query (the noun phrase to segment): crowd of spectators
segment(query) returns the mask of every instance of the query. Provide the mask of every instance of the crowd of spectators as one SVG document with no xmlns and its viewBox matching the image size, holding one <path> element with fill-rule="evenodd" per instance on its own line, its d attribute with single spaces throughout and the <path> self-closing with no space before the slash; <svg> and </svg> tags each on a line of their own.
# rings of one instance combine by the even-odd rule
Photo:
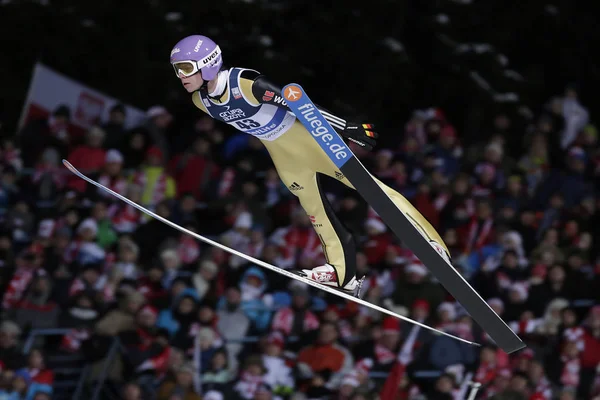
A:
<svg viewBox="0 0 600 400">
<path fill-rule="evenodd" d="M 396 147 L 355 152 L 377 178 L 404 194 L 443 235 L 457 267 L 496 311 L 530 346 L 510 357 L 499 350 L 357 194 L 329 181 L 327 194 L 343 222 L 353 231 L 358 248 L 357 265 L 359 275 L 365 275 L 365 299 L 469 340 L 483 343 L 483 348 L 470 347 L 309 288 L 199 242 L 143 214 L 70 174 L 59 161 L 64 158 L 94 179 L 179 225 L 285 269 L 309 268 L 325 262 L 319 239 L 296 199 L 281 182 L 259 140 L 233 131 L 201 115 L 187 127 L 172 130 L 175 117 L 159 105 L 148 110 L 146 123 L 131 130 L 124 129 L 125 108 L 115 105 L 109 119 L 79 135 L 69 123 L 71 110 L 61 105 L 46 119 L 29 121 L 17 136 L 2 138 L 0 193 L 0 264 L 3 319 L 0 329 L 0 399 L 51 399 L 54 374 L 45 361 L 49 346 L 40 345 L 23 354 L 21 346 L 31 328 L 70 328 L 52 351 L 83 354 L 92 366 L 89 382 L 96 380 L 112 341 L 118 337 L 121 346 L 106 378 L 127 400 L 220 399 L 464 399 L 469 379 L 483 384 L 479 399 L 600 399 L 600 260 L 596 241 L 600 236 L 600 151 L 598 133 L 575 90 L 569 89 L 549 102 L 526 131 L 516 130 L 506 114 L 489 116 L 490 127 L 476 143 L 465 143 L 441 109 L 416 110 L 399 135 Z M 418 371 L 438 372 L 427 377 Z"/>
</svg>

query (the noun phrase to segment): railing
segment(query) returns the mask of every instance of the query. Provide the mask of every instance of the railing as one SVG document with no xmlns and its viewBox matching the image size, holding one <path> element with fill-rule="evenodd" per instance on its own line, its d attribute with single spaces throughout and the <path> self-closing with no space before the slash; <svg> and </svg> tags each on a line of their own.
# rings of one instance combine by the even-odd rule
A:
<svg viewBox="0 0 600 400">
<path fill-rule="evenodd" d="M 81 392 L 81 377 L 83 372 L 87 372 L 88 366 L 84 357 L 77 354 L 54 354 L 46 360 L 49 365 L 58 364 L 51 367 L 55 375 L 56 379 L 53 385 L 54 394 L 53 399 L 66 399 L 77 398 L 79 397 L 72 397 Z M 69 333 L 70 329 L 62 328 L 55 329 L 35 329 L 31 330 L 23 346 L 22 352 L 27 355 L 35 345 L 36 341 L 41 337 L 62 336 Z M 84 367 L 82 371 L 81 367 L 82 363 Z"/>
<path fill-rule="evenodd" d="M 114 338 L 107 353 L 106 358 L 104 359 L 102 368 L 98 376 L 94 383 L 90 400 L 97 400 L 99 399 L 109 371 L 112 364 L 115 360 L 122 348 L 118 338 Z M 41 336 L 54 336 L 67 334 L 71 329 L 35 329 L 30 332 L 28 337 L 23 346 L 23 352 L 28 353 L 33 347 L 37 338 Z M 83 394 L 85 384 L 91 365 L 87 363 L 81 372 L 77 384 L 73 394 L 73 399 L 79 399 Z M 260 337 L 256 336 L 249 336 L 235 339 L 224 339 L 225 343 L 233 344 L 238 343 L 242 344 L 255 343 L 259 341 Z M 427 379 L 435 378 L 441 375 L 440 371 L 433 370 L 429 371 L 415 371 L 414 376 L 418 378 Z M 373 379 L 382 380 L 388 376 L 388 373 L 382 372 L 372 372 L 368 375 Z M 291 336 L 286 340 L 291 343 L 298 341 L 299 337 L 295 336 Z M 64 356 L 67 361 L 70 356 Z"/>
<path fill-rule="evenodd" d="M 67 328 L 58 328 L 54 329 L 35 329 L 31 330 L 28 337 L 23 346 L 23 354 L 29 354 L 34 344 L 37 337 L 40 336 L 55 336 L 64 335 L 69 333 L 71 329 Z"/>
<path fill-rule="evenodd" d="M 98 378 L 94 383 L 90 400 L 99 400 L 110 368 L 115 359 L 119 354 L 122 349 L 119 339 L 115 337 L 111 344 Z M 35 329 L 31 330 L 23 346 L 23 353 L 28 354 L 34 346 L 36 341 L 40 337 L 65 335 L 72 329 L 64 328 L 57 328 L 55 329 Z M 91 363 L 86 363 L 84 367 L 81 371 L 70 368 L 56 368 L 55 372 L 66 375 L 79 372 L 79 377 L 73 394 L 72 399 L 79 399 L 82 397 L 87 377 L 90 371 Z M 414 377 L 422 379 L 434 379 L 440 376 L 442 372 L 438 370 L 420 370 L 414 372 Z M 225 343 L 233 344 L 237 343 L 242 344 L 255 343 L 259 341 L 260 337 L 256 336 L 248 336 L 246 337 L 231 339 L 223 339 Z M 578 308 L 590 307 L 596 303 L 592 300 L 582 299 L 578 299 L 571 302 L 572 306 Z M 81 360 L 81 357 L 70 355 L 57 355 L 53 357 L 53 361 L 58 362 L 65 362 Z M 368 377 L 378 380 L 383 380 L 387 378 L 388 373 L 382 372 L 371 372 Z M 54 388 L 65 388 L 74 386 L 72 382 L 56 382 Z M 279 309 L 275 307 L 266 307 L 262 308 L 258 307 L 260 309 L 268 310 L 273 312 Z M 295 342 L 300 338 L 294 336 L 287 338 L 287 342 Z"/>
<path fill-rule="evenodd" d="M 114 338 L 109 349 L 106 357 L 104 363 L 94 387 L 92 397 L 91 395 L 91 400 L 99 400 L 110 368 L 115 360 L 119 353 L 122 348 L 119 338 Z M 80 386 L 83 388 L 85 377 L 83 374 L 80 380 L 81 384 Z M 74 396 L 73 399 L 80 399 Z M 78 394 L 80 397 L 81 395 L 79 392 Z"/>
</svg>

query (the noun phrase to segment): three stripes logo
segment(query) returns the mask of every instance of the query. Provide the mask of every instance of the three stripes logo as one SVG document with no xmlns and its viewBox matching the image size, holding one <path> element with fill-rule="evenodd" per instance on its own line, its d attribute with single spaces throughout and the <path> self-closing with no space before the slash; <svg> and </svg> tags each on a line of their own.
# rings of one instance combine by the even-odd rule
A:
<svg viewBox="0 0 600 400">
<path fill-rule="evenodd" d="M 304 187 L 295 182 L 294 182 L 287 188 L 291 191 L 296 191 L 303 190 L 304 188 Z"/>
</svg>

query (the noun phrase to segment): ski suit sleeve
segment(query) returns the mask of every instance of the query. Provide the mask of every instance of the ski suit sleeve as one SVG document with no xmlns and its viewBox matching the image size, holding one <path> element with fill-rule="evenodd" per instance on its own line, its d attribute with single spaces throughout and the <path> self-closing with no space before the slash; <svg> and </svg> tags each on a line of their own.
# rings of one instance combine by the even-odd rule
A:
<svg viewBox="0 0 600 400">
<path fill-rule="evenodd" d="M 281 95 L 282 87 L 272 82 L 264 75 L 257 74 L 257 75 L 253 80 L 251 89 L 254 97 L 260 104 L 270 104 L 291 111 L 286 102 Z M 344 133 L 347 126 L 347 121 L 333 114 L 321 106 L 315 104 L 323 116 L 338 133 Z"/>
<path fill-rule="evenodd" d="M 368 150 L 372 150 L 376 143 L 378 136 L 373 124 L 363 124 L 350 122 L 333 114 L 321 106 L 314 104 L 323 116 L 336 131 L 344 138 Z M 291 111 L 281 94 L 282 88 L 264 76 L 255 71 L 251 71 L 253 75 L 247 77 L 251 85 L 250 90 L 257 103 L 274 105 L 285 109 Z"/>
</svg>

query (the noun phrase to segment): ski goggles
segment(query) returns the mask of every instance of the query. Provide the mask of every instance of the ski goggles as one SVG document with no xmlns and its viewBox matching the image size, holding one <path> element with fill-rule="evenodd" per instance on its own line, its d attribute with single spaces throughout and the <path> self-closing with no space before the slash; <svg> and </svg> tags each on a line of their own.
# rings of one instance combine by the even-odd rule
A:
<svg viewBox="0 0 600 400">
<path fill-rule="evenodd" d="M 177 77 L 181 75 L 188 77 L 193 75 L 200 71 L 203 68 L 209 66 L 213 62 L 218 59 L 221 53 L 219 46 L 217 46 L 212 52 L 205 57 L 198 61 L 189 60 L 183 61 L 179 61 L 172 63 L 175 72 Z"/>
</svg>

